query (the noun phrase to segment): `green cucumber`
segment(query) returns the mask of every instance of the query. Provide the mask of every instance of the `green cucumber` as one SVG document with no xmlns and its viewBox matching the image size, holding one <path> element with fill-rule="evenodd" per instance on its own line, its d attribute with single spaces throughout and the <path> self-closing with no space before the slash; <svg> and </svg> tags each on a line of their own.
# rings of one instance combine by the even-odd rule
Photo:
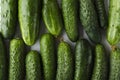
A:
<svg viewBox="0 0 120 80">
<path fill-rule="evenodd" d="M 7 59 L 6 55 L 5 48 L 3 41 L 3 38 L 1 36 L 0 34 L 0 80 L 6 80 L 7 75 L 6 77 L 7 73 L 7 70 L 6 72 L 7 68 L 7 66 L 6 63 L 7 65 L 6 59 Z"/>
<path fill-rule="evenodd" d="M 40 56 L 38 52 L 36 51 L 31 51 L 27 54 L 26 59 L 26 80 L 42 80 L 41 73 L 41 67 Z"/>
<path fill-rule="evenodd" d="M 120 49 L 115 49 L 115 50 L 111 52 L 110 57 L 110 69 L 109 80 L 120 80 Z"/>
<path fill-rule="evenodd" d="M 40 0 L 19 0 L 19 7 L 18 5 L 19 9 L 18 8 L 19 12 L 19 20 L 20 26 L 22 37 L 24 41 L 27 45 L 33 45 L 35 42 L 38 36 L 40 24 L 40 9 L 39 11 L 40 7 Z"/>
<path fill-rule="evenodd" d="M 17 25 L 17 4 L 18 0 L 0 0 L 0 11 L 1 9 L 0 14 L 0 32 L 3 36 L 5 38 L 12 38 L 13 37 L 15 32 L 15 28 Z"/>
<path fill-rule="evenodd" d="M 57 69 L 56 80 L 73 80 L 74 70 L 74 66 L 73 55 L 71 50 L 70 45 L 65 42 L 61 42 L 58 47 L 58 49 L 57 53 L 58 51 L 57 56 L 58 56 L 57 59 L 58 57 L 57 64 Z"/>
<path fill-rule="evenodd" d="M 106 55 L 105 50 L 103 46 L 101 45 L 96 45 L 95 57 L 94 62 L 94 67 L 92 76 L 92 80 L 107 80 L 108 78 L 108 64 L 107 53 Z"/>
<path fill-rule="evenodd" d="M 91 75 L 92 69 L 93 59 L 92 52 L 93 52 L 92 48 L 90 44 L 87 40 L 83 39 L 79 40 L 78 40 L 76 44 L 75 51 L 75 73 L 74 80 L 89 80 Z"/>
<path fill-rule="evenodd" d="M 76 0 L 62 0 L 62 9 L 65 26 L 65 29 L 68 36 L 71 41 L 76 41 L 78 38 L 78 17 L 77 19 L 78 15 L 78 1 Z"/>
<path fill-rule="evenodd" d="M 57 0 L 43 0 L 43 5 L 42 14 L 44 22 L 46 26 L 46 27 L 51 34 L 55 36 L 61 35 L 60 34 L 62 30 L 63 25 L 62 18 L 61 13 L 60 15 L 60 10 L 58 5 Z"/>
<path fill-rule="evenodd" d="M 96 43 L 100 42 L 102 37 L 101 34 L 99 25 L 96 11 L 95 10 L 94 5 L 92 1 L 93 0 L 79 0 L 80 4 L 80 11 L 79 9 L 80 13 L 80 20 L 82 25 L 84 29 L 91 41 Z"/>
<path fill-rule="evenodd" d="M 120 42 L 120 7 L 119 3 L 120 5 L 120 0 L 110 0 L 110 4 L 108 5 L 110 5 L 109 12 L 109 16 L 108 27 L 107 38 L 108 42 L 112 45 L 114 45 Z"/>
<path fill-rule="evenodd" d="M 44 33 L 40 39 L 40 50 L 41 54 L 40 52 L 43 64 L 43 68 L 44 78 L 46 80 L 55 80 L 56 70 L 56 66 L 55 51 L 55 46 L 54 42 L 55 42 L 54 38 L 51 34 L 47 33 L 45 35 Z"/>
<path fill-rule="evenodd" d="M 9 80 L 24 80 L 25 76 L 25 55 L 24 51 L 25 45 L 22 39 L 14 39 L 10 41 L 10 55 L 9 62 L 10 60 L 9 67 Z"/>
<path fill-rule="evenodd" d="M 101 28 L 105 29 L 109 26 L 107 26 L 107 20 L 108 22 L 107 17 L 107 16 L 105 8 L 104 0 L 94 0 L 95 6 L 97 12 L 100 25 Z"/>
</svg>

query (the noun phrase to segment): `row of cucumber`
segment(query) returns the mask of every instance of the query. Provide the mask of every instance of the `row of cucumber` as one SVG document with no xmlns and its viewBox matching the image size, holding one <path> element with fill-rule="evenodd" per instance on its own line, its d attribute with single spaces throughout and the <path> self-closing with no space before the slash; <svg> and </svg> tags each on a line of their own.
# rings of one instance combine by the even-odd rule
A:
<svg viewBox="0 0 120 80">
<path fill-rule="evenodd" d="M 17 24 L 17 19 L 18 19 L 20 26 L 22 37 L 24 41 L 27 45 L 33 45 L 35 42 L 38 36 L 40 29 L 40 24 L 41 14 L 42 12 L 42 17 L 47 29 L 52 35 L 56 36 L 56 37 L 60 35 L 63 27 L 64 26 L 66 32 L 70 40 L 75 42 L 76 41 L 78 40 L 79 34 L 79 24 L 78 26 L 79 21 L 78 17 L 80 17 L 80 20 L 84 28 L 90 39 L 91 40 L 96 43 L 100 42 L 101 40 L 100 25 L 102 28 L 106 28 L 107 26 L 107 18 L 104 5 L 104 0 L 62 0 L 62 10 L 58 5 L 57 0 L 33 0 L 15 0 L 17 1 L 11 0 L 1 0 L 1 4 L 0 6 L 2 10 L 0 13 L 1 19 L 0 23 L 1 23 L 0 29 L 0 33 L 2 34 L 4 38 L 12 38 L 14 35 Z"/>
<path fill-rule="evenodd" d="M 108 78 L 108 62 L 104 48 L 102 45 L 97 45 L 94 54 L 94 50 L 87 40 L 83 39 L 81 39 L 76 43 L 75 52 L 74 54 L 73 52 L 70 45 L 67 43 L 63 41 L 60 42 L 56 51 L 56 48 L 55 39 L 52 35 L 47 33 L 48 34 L 43 34 L 41 38 L 40 39 L 40 54 L 36 51 L 30 51 L 28 54 L 25 50 L 25 45 L 22 39 L 13 39 L 10 41 L 9 64 L 9 75 L 8 79 L 6 79 L 7 77 L 6 75 L 8 74 L 6 70 L 7 70 L 6 61 L 5 50 L 3 41 L 1 37 L 0 38 L 0 47 L 2 51 L 0 53 L 0 80 L 25 80 L 23 79 L 30 80 L 43 80 L 44 77 L 44 80 L 90 80 L 88 79 L 97 80 L 107 80 Z"/>
</svg>

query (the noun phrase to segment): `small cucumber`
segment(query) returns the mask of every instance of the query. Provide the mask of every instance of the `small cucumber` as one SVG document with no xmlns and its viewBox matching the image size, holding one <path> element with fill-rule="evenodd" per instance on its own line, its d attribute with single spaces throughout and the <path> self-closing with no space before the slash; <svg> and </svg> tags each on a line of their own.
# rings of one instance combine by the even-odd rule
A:
<svg viewBox="0 0 120 80">
<path fill-rule="evenodd" d="M 68 36 L 71 41 L 76 41 L 78 38 L 78 1 L 76 0 L 62 0 L 62 9 L 65 26 L 65 29 Z"/>
<path fill-rule="evenodd" d="M 94 5 L 92 1 L 93 0 L 79 0 L 80 4 L 80 11 L 79 9 L 80 13 L 80 20 L 83 27 L 91 41 L 96 43 L 100 42 L 102 37 L 101 34 L 99 25 L 96 11 L 95 10 Z"/>
<path fill-rule="evenodd" d="M 15 32 L 15 28 L 17 25 L 17 18 L 18 20 L 17 15 L 17 8 L 18 4 L 17 6 L 18 0 L 0 0 L 0 32 L 3 36 L 5 38 L 12 38 L 13 37 Z"/>
<path fill-rule="evenodd" d="M 40 40 L 40 50 L 41 54 L 40 52 L 43 64 L 44 79 L 47 80 L 55 80 L 56 70 L 56 66 L 55 51 L 55 46 L 54 42 L 55 42 L 54 38 L 51 34 L 47 33 L 45 34 L 43 34 Z"/>
<path fill-rule="evenodd" d="M 108 42 L 112 45 L 115 45 L 120 42 L 120 0 L 110 0 L 110 4 L 108 5 L 110 5 L 109 12 L 109 18 L 108 27 L 107 38 Z"/>
<path fill-rule="evenodd" d="M 26 59 L 26 80 L 42 80 L 41 75 L 41 69 L 40 56 L 38 52 L 36 51 L 31 51 L 27 54 Z"/>
<path fill-rule="evenodd" d="M 93 55 L 92 57 L 92 51 L 93 51 L 91 46 L 87 40 L 83 39 L 79 40 L 78 40 L 76 44 L 75 51 L 75 75 L 74 80 L 89 80 L 91 75 L 92 70 L 93 58 L 92 59 Z"/>
<path fill-rule="evenodd" d="M 73 80 L 74 70 L 74 66 L 73 55 L 71 50 L 70 45 L 65 42 L 61 42 L 58 47 L 58 50 L 57 57 L 58 55 L 57 59 L 58 57 L 57 64 L 57 69 L 56 80 Z"/>
<path fill-rule="evenodd" d="M 25 55 L 24 51 L 25 45 L 22 39 L 14 39 L 10 41 L 10 56 L 9 60 L 10 58 L 9 62 L 10 60 L 9 67 L 9 80 L 24 80 L 25 76 Z"/>
<path fill-rule="evenodd" d="M 7 69 L 7 67 L 6 63 L 7 65 L 6 59 L 7 57 L 6 56 L 5 47 L 3 42 L 3 38 L 1 36 L 0 34 L 0 80 L 6 80 L 7 75 L 6 77 L 7 73 L 6 69 L 7 71 L 6 67 Z"/>
<path fill-rule="evenodd" d="M 97 45 L 96 47 L 95 56 L 94 63 L 94 67 L 92 76 L 92 80 L 108 80 L 108 65 L 107 54 L 106 54 L 103 46 L 101 45 Z"/>
<path fill-rule="evenodd" d="M 52 35 L 56 36 L 60 35 L 63 25 L 62 18 L 61 13 L 60 15 L 60 10 L 58 5 L 57 0 L 43 0 L 43 6 L 42 13 L 44 22 L 48 30 Z"/>
<path fill-rule="evenodd" d="M 19 12 L 19 20 L 20 26 L 22 37 L 24 41 L 27 45 L 33 45 L 35 42 L 38 36 L 40 24 L 40 9 L 39 11 L 40 7 L 40 0 L 19 0 L 19 7 L 18 5 L 19 9 L 18 8 Z"/>
<path fill-rule="evenodd" d="M 110 69 L 109 80 L 120 80 L 120 49 L 115 49 L 117 50 L 112 51 L 110 55 Z"/>
</svg>

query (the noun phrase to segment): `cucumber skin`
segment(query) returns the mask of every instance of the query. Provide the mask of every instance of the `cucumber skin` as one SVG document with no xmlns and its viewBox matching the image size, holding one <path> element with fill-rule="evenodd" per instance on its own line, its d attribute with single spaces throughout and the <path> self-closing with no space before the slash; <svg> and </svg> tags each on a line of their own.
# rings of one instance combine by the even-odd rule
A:
<svg viewBox="0 0 120 80">
<path fill-rule="evenodd" d="M 94 67 L 92 76 L 92 80 L 108 80 L 108 65 L 107 54 L 106 54 L 103 46 L 101 45 L 96 45 L 95 56 Z"/>
<path fill-rule="evenodd" d="M 66 32 L 70 40 L 74 42 L 78 39 L 78 17 L 77 19 L 78 13 L 78 1 L 76 0 L 62 0 L 62 10 L 63 16 L 65 27 Z"/>
<path fill-rule="evenodd" d="M 108 21 L 106 12 L 105 7 L 104 0 L 94 0 L 95 5 L 98 16 L 99 21 L 100 25 L 100 26 L 102 29 L 106 29 L 108 26 L 108 22 L 106 21 Z"/>
<path fill-rule="evenodd" d="M 2 36 L 0 34 L 0 80 L 6 80 L 7 75 L 6 77 L 7 73 L 7 72 L 6 69 L 7 71 L 7 67 L 6 58 L 7 58 L 6 55 L 5 48 Z"/>
<path fill-rule="evenodd" d="M 10 60 L 9 67 L 9 80 L 24 80 L 25 76 L 25 55 L 24 51 L 25 45 L 22 39 L 12 39 L 10 42 L 10 58 L 9 62 Z"/>
<path fill-rule="evenodd" d="M 86 32 L 91 41 L 95 43 L 99 43 L 100 42 L 102 37 L 101 36 L 100 28 L 99 25 L 98 21 L 97 14 L 94 8 L 94 5 L 91 0 L 79 0 L 80 4 L 80 11 L 79 9 L 80 13 L 79 12 L 80 16 L 80 20 L 82 24 L 82 25 Z"/>
<path fill-rule="evenodd" d="M 26 44 L 29 45 L 29 46 L 34 44 L 38 36 L 40 24 L 40 15 L 39 17 L 40 13 L 40 9 L 39 11 L 40 7 L 40 1 L 38 0 L 19 0 L 19 8 L 18 6 L 19 10 L 19 16 L 20 28 L 22 36 L 23 39 Z"/>
<path fill-rule="evenodd" d="M 120 80 L 120 49 L 116 49 L 116 50 L 111 52 L 110 57 L 110 69 L 109 80 Z"/>
<path fill-rule="evenodd" d="M 110 4 L 109 13 L 109 20 L 108 25 L 107 38 L 108 42 L 112 45 L 115 45 L 120 42 L 120 10 L 119 12 L 120 8 L 120 4 L 119 6 L 120 2 L 120 0 L 110 0 Z"/>
<path fill-rule="evenodd" d="M 75 75 L 74 80 L 89 80 L 90 78 L 90 77 L 92 70 L 93 59 L 92 56 L 93 58 L 92 54 L 93 50 L 92 50 L 91 46 L 87 40 L 83 39 L 79 40 L 78 40 L 75 47 Z"/>
<path fill-rule="evenodd" d="M 43 66 L 44 79 L 47 80 L 55 80 L 56 70 L 56 66 L 55 51 L 55 46 L 54 42 L 55 42 L 54 38 L 51 34 L 47 33 L 45 35 L 44 33 L 40 39 L 40 53 L 42 58 Z"/>
<path fill-rule="evenodd" d="M 58 5 L 57 0 L 44 0 L 43 2 L 43 6 L 42 13 L 43 19 L 47 29 L 52 35 L 56 36 L 60 35 L 60 34 L 62 30 L 63 24 L 62 17 L 60 13 L 60 10 Z"/>
<path fill-rule="evenodd" d="M 26 59 L 26 80 L 42 80 L 41 74 L 41 70 L 40 57 L 39 53 L 36 51 L 31 51 L 27 54 Z"/>
<path fill-rule="evenodd" d="M 57 57 L 58 55 L 57 59 L 58 57 L 57 65 L 57 69 L 56 80 L 73 80 L 74 70 L 74 64 L 72 52 L 70 46 L 70 45 L 65 42 L 61 42 L 58 47 L 58 50 Z"/>
<path fill-rule="evenodd" d="M 18 4 L 17 6 L 17 0 L 1 0 L 0 6 L 1 8 L 0 14 L 1 18 L 0 23 L 0 32 L 4 38 L 10 39 L 11 38 L 14 36 L 15 30 L 17 23 L 17 18 L 18 20 L 17 15 L 17 8 Z"/>
</svg>

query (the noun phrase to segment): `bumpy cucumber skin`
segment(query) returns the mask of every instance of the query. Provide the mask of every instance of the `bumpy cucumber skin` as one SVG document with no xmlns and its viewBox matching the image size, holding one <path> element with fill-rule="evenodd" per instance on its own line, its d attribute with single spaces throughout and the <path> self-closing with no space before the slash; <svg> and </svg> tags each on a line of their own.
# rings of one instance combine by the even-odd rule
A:
<svg viewBox="0 0 120 80">
<path fill-rule="evenodd" d="M 5 48 L 3 41 L 3 38 L 1 36 L 0 34 L 0 80 L 6 80 L 7 75 L 6 77 L 7 73 L 6 69 L 7 71 L 6 67 L 7 69 L 6 61 L 6 57 L 7 59 L 6 55 Z"/>
<path fill-rule="evenodd" d="M 78 40 L 76 44 L 75 51 L 75 73 L 74 80 L 89 80 L 91 75 L 92 69 L 93 60 L 92 57 L 93 57 L 92 54 L 93 51 L 91 46 L 87 40 L 83 39 L 79 40 Z"/>
<path fill-rule="evenodd" d="M 58 5 L 57 0 L 43 0 L 43 5 L 42 14 L 44 22 L 46 26 L 46 27 L 51 34 L 55 36 L 61 35 L 60 34 L 62 30 L 63 24 L 62 17 L 60 13 L 60 10 Z"/>
<path fill-rule="evenodd" d="M 47 80 L 55 80 L 56 70 L 56 66 L 55 51 L 55 46 L 54 42 L 55 42 L 54 38 L 51 34 L 47 33 L 48 34 L 43 34 L 40 40 L 40 50 L 41 54 L 40 52 L 42 58 L 43 66 L 44 79 Z"/>
<path fill-rule="evenodd" d="M 101 33 L 99 27 L 100 29 L 98 21 L 97 14 L 94 8 L 94 5 L 91 0 L 79 0 L 80 4 L 80 8 L 79 13 L 80 11 L 80 17 L 81 23 L 83 27 L 88 35 L 88 36 L 90 39 L 92 41 L 96 43 L 100 42 L 101 40 Z"/>
<path fill-rule="evenodd" d="M 38 0 L 19 0 L 19 20 L 20 26 L 22 37 L 24 41 L 27 45 L 33 45 L 35 42 L 38 36 L 40 24 L 40 9 L 39 11 L 40 7 L 40 1 Z"/>
<path fill-rule="evenodd" d="M 94 0 L 95 6 L 97 12 L 100 25 L 100 26 L 102 29 L 106 29 L 108 26 L 107 27 L 108 21 L 107 23 L 108 19 L 107 21 L 107 16 L 105 8 L 104 0 Z"/>
<path fill-rule="evenodd" d="M 41 70 L 40 57 L 39 53 L 36 51 L 31 51 L 27 54 L 26 59 L 26 80 L 42 80 L 41 74 Z"/>
<path fill-rule="evenodd" d="M 0 0 L 0 5 L 1 9 L 0 14 L 1 18 L 0 23 L 0 31 L 4 38 L 8 38 L 8 39 L 13 37 L 13 36 L 15 32 L 15 28 L 17 24 L 17 1 L 19 0 Z"/>
<path fill-rule="evenodd" d="M 10 41 L 10 57 L 9 72 L 9 80 L 24 80 L 25 76 L 25 55 L 24 50 L 25 46 L 23 40 L 21 39 L 14 39 Z"/>
<path fill-rule="evenodd" d="M 108 30 L 107 35 L 107 39 L 110 44 L 113 45 L 118 44 L 116 43 L 120 42 L 120 0 L 110 0 L 110 4 L 109 15 Z"/>
<path fill-rule="evenodd" d="M 73 61 L 74 63 L 73 59 L 73 55 L 71 50 L 70 45 L 65 42 L 61 42 L 58 47 L 58 50 L 57 57 L 58 55 L 57 59 L 58 57 L 57 64 L 57 69 L 56 80 L 73 80 L 74 70 L 74 65 Z"/>
<path fill-rule="evenodd" d="M 110 57 L 110 69 L 109 80 L 120 80 L 120 49 L 116 49 L 116 50 L 111 52 Z"/>
<path fill-rule="evenodd" d="M 78 18 L 77 20 L 78 12 L 78 1 L 76 0 L 62 0 L 62 9 L 65 26 L 65 29 L 68 36 L 71 41 L 76 41 L 78 38 Z"/>
<path fill-rule="evenodd" d="M 94 66 L 92 77 L 92 80 L 108 80 L 108 65 L 107 54 L 106 54 L 103 46 L 101 45 L 97 45 L 96 48 L 95 53 Z"/>
</svg>

